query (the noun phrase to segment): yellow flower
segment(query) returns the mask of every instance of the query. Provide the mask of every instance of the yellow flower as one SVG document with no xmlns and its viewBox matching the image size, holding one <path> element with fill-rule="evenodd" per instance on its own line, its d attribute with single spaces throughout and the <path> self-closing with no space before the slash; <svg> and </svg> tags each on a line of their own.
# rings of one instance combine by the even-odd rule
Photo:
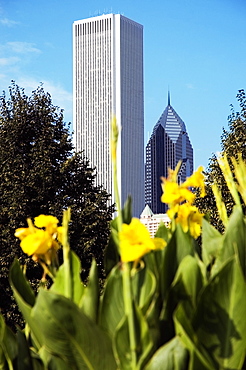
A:
<svg viewBox="0 0 246 370">
<path fill-rule="evenodd" d="M 159 238 L 151 238 L 149 232 L 143 224 L 137 218 L 133 218 L 130 224 L 123 224 L 122 229 L 119 233 L 120 249 L 121 258 L 122 262 L 127 262 L 139 260 L 143 256 L 148 253 L 152 250 L 163 249 L 167 243 L 163 239 Z"/>
<path fill-rule="evenodd" d="M 201 231 L 202 222 L 204 214 L 201 214 L 198 210 L 193 212 L 192 212 L 190 216 L 189 225 L 190 233 L 195 239 L 198 238 L 199 235 L 200 237 Z"/>
<path fill-rule="evenodd" d="M 51 234 L 55 233 L 57 230 L 58 219 L 56 217 L 49 215 L 44 215 L 42 214 L 34 218 L 34 224 L 39 228 L 45 228 L 45 230 Z"/>
<path fill-rule="evenodd" d="M 53 240 L 49 233 L 43 230 L 36 229 L 35 233 L 30 234 L 22 240 L 20 245 L 24 253 L 28 254 L 30 256 L 34 254 L 45 254 L 53 245 Z"/>
<path fill-rule="evenodd" d="M 170 182 L 168 179 L 162 178 L 163 183 L 162 184 L 163 196 L 162 194 L 161 201 L 164 203 L 175 205 L 185 201 L 186 200 L 190 202 L 191 203 L 193 202 L 195 198 L 195 194 L 193 193 L 188 189 L 186 187 L 180 186 L 175 182 Z"/>
<path fill-rule="evenodd" d="M 167 214 L 170 220 L 173 220 L 178 211 L 179 207 L 179 204 L 177 204 L 167 210 Z"/>
<path fill-rule="evenodd" d="M 170 205 L 170 209 L 174 207 L 178 204 L 188 201 L 191 205 L 194 201 L 196 196 L 193 192 L 191 188 L 197 188 L 197 187 L 201 188 L 201 197 L 205 197 L 205 191 L 204 176 L 202 172 L 204 168 L 201 166 L 183 183 L 179 185 L 177 182 L 177 178 L 178 170 L 180 166 L 179 163 L 174 171 L 169 169 L 168 177 L 166 178 L 162 177 L 162 186 L 163 194 L 161 197 L 161 201 Z"/>
<path fill-rule="evenodd" d="M 20 228 L 16 229 L 16 230 L 14 235 L 20 239 L 21 240 L 22 240 L 26 237 L 31 234 L 31 230 L 28 228 Z"/>
<path fill-rule="evenodd" d="M 58 240 L 61 245 L 63 241 L 63 237 L 65 230 L 66 229 L 62 226 L 58 227 L 57 228 L 57 240 Z"/>
<path fill-rule="evenodd" d="M 181 224 L 183 231 L 187 233 L 189 229 L 191 235 L 196 239 L 201 233 L 201 229 L 202 221 L 204 214 L 201 214 L 196 206 L 193 206 L 186 202 L 178 207 L 177 218 L 175 219 L 176 223 L 177 223 Z"/>
<path fill-rule="evenodd" d="M 201 192 L 200 196 L 203 197 L 205 196 L 205 189 L 204 178 L 204 174 L 202 173 L 203 169 L 203 168 L 201 165 L 188 179 L 180 186 L 188 188 L 191 187 L 201 188 Z"/>
<path fill-rule="evenodd" d="M 58 237 L 60 241 L 60 236 L 62 232 L 63 227 L 57 227 L 58 221 L 57 217 L 51 216 L 41 215 L 35 218 L 35 227 L 30 219 L 27 220 L 29 228 L 20 228 L 15 231 L 15 236 L 19 238 L 21 241 L 20 245 L 24 253 L 28 254 L 29 256 L 34 255 L 43 255 L 47 253 L 49 249 L 53 248 L 56 251 L 59 247 L 57 240 Z"/>
</svg>

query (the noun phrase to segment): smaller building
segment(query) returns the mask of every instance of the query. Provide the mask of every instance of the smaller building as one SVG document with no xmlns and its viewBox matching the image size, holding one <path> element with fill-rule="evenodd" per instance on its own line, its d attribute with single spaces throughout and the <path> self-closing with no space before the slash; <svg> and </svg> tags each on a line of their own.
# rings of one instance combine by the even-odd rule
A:
<svg viewBox="0 0 246 370">
<path fill-rule="evenodd" d="M 140 216 L 140 220 L 142 224 L 144 224 L 149 231 L 152 238 L 153 237 L 154 237 L 156 233 L 161 221 L 168 227 L 170 223 L 170 219 L 166 213 L 162 214 L 154 214 L 148 205 L 146 205 L 143 211 Z"/>
</svg>

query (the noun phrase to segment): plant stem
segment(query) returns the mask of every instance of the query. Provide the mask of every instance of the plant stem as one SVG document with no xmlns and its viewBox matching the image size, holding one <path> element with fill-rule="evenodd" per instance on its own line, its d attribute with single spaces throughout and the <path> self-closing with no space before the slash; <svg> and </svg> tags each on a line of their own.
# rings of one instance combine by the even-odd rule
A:
<svg viewBox="0 0 246 370">
<path fill-rule="evenodd" d="M 117 172 L 117 167 L 116 160 L 114 160 L 113 163 L 113 171 L 114 185 L 115 199 L 117 214 L 117 220 L 118 232 L 121 231 L 122 225 L 122 217 L 120 199 L 118 187 Z"/>
<path fill-rule="evenodd" d="M 136 370 L 137 368 L 136 341 L 135 332 L 134 317 L 133 304 L 131 283 L 130 268 L 129 263 L 122 263 L 123 287 L 123 296 L 124 302 L 125 312 L 127 319 L 129 335 L 130 346 L 132 370 Z M 123 222 L 121 208 L 119 192 L 118 186 L 117 165 L 117 148 L 118 136 L 119 132 L 115 116 L 111 123 L 111 142 L 112 164 L 114 185 L 114 189 L 115 199 L 117 214 L 117 219 L 118 233 L 121 231 Z"/>
<path fill-rule="evenodd" d="M 121 206 L 119 192 L 118 186 L 117 165 L 117 148 L 119 132 L 117 124 L 116 119 L 114 116 L 111 122 L 111 154 L 112 166 L 114 186 L 115 201 L 116 205 L 117 217 L 118 232 L 121 230 L 122 226 L 122 219 Z"/>
<path fill-rule="evenodd" d="M 68 240 L 68 226 L 70 219 L 70 209 L 67 210 L 63 212 L 63 227 L 64 229 L 62 237 L 63 253 L 63 259 L 64 267 L 65 279 L 64 284 L 65 284 L 64 288 L 65 292 L 65 296 L 68 298 L 72 298 L 72 282 L 70 270 L 70 246 Z"/>
<path fill-rule="evenodd" d="M 137 347 L 135 334 L 134 315 L 133 309 L 132 294 L 131 284 L 130 269 L 129 263 L 125 262 L 127 263 L 123 263 L 123 269 L 122 267 L 123 273 L 123 296 L 124 300 L 125 312 L 127 318 L 129 335 L 130 347 L 132 368 L 133 370 L 137 369 L 137 358 L 136 349 Z"/>
</svg>

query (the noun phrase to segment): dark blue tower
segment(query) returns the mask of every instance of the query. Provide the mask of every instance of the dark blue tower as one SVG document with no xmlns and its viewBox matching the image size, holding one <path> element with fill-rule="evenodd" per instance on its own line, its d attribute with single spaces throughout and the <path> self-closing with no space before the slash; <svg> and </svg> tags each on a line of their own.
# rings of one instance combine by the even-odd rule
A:
<svg viewBox="0 0 246 370">
<path fill-rule="evenodd" d="M 145 180 L 145 204 L 148 204 L 153 213 L 165 213 L 167 209 L 165 204 L 161 203 L 160 199 L 162 194 L 161 183 L 161 176 L 167 177 L 168 173 L 168 168 L 174 169 L 181 159 L 182 163 L 179 173 L 179 181 L 184 182 L 193 172 L 193 150 L 186 128 L 185 124 L 170 104 L 170 94 L 168 91 L 168 104 L 154 128 L 151 136 L 147 144 L 146 149 Z"/>
</svg>

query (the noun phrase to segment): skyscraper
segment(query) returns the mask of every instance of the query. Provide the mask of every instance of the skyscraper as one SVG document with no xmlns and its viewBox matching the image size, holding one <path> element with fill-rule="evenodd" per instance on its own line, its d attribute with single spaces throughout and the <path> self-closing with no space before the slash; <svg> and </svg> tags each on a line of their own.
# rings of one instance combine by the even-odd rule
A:
<svg viewBox="0 0 246 370">
<path fill-rule="evenodd" d="M 170 104 L 170 96 L 168 93 L 168 104 L 154 128 L 151 136 L 147 143 L 146 150 L 145 179 L 145 204 L 149 206 L 154 213 L 162 213 L 166 212 L 167 208 L 165 204 L 161 203 L 160 199 L 162 194 L 161 183 L 161 176 L 167 177 L 168 173 L 168 168 L 174 169 L 181 159 L 182 163 L 179 173 L 179 181 L 184 182 L 193 172 L 193 149 L 189 139 L 185 124 Z"/>
<path fill-rule="evenodd" d="M 108 14 L 73 22 L 73 59 L 74 125 L 75 143 L 76 151 L 84 151 L 85 156 L 89 159 L 91 165 L 96 167 L 97 175 L 97 184 L 102 186 L 114 197 L 110 150 L 110 124 L 112 116 L 116 116 L 117 122 L 120 129 L 118 148 L 118 180 L 122 204 L 130 193 L 133 198 L 133 214 L 139 216 L 144 206 L 144 123 L 143 78 L 143 26 L 119 14 Z"/>
</svg>

